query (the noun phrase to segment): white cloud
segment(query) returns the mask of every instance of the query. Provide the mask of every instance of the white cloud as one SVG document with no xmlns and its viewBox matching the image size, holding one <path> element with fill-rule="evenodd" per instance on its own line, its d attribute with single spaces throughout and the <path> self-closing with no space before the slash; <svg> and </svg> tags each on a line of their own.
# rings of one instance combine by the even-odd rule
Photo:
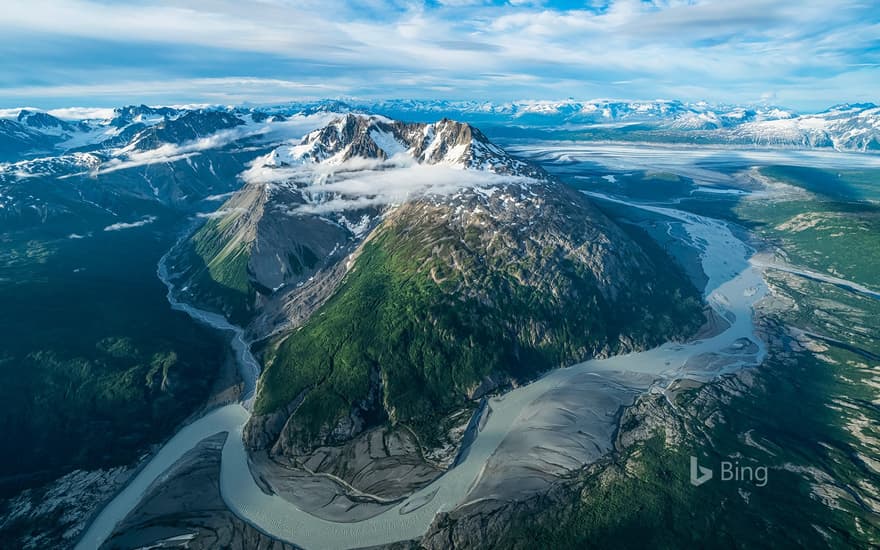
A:
<svg viewBox="0 0 880 550">
<path fill-rule="evenodd" d="M 31 110 L 40 110 L 36 108 L 22 107 L 12 108 L 0 109 L 0 119 L 16 119 L 22 109 Z"/>
<path fill-rule="evenodd" d="M 178 49 L 184 59 L 193 46 L 268 56 L 259 67 L 261 78 L 231 76 L 251 72 L 254 64 L 206 65 L 213 72 L 227 72 L 224 78 L 173 79 L 159 62 L 142 61 L 140 67 L 119 67 L 120 79 L 98 82 L 95 71 L 65 67 L 46 85 L 27 84 L 32 77 L 0 86 L 0 98 L 137 97 L 176 97 L 183 101 L 233 102 L 342 95 L 463 96 L 508 99 L 531 96 L 560 97 L 606 95 L 637 97 L 671 96 L 674 90 L 705 95 L 683 99 L 756 100 L 768 89 L 778 89 L 783 100 L 787 86 L 802 82 L 817 84 L 815 93 L 804 88 L 791 98 L 825 103 L 839 100 L 827 96 L 826 80 L 848 74 L 857 86 L 836 93 L 875 95 L 876 74 L 858 73 L 858 67 L 877 66 L 876 39 L 880 23 L 880 12 L 862 0 L 780 2 L 776 0 L 654 0 L 614 0 L 602 9 L 551 9 L 552 3 L 512 1 L 503 7 L 479 0 L 442 0 L 438 6 L 379 0 L 354 4 L 338 0 L 183 2 L 173 6 L 154 0 L 136 4 L 110 4 L 88 0 L 45 0 L 39 9 L 19 1 L 5 4 L 0 29 L 31 35 L 35 41 L 47 35 L 133 44 L 156 44 Z M 287 60 L 269 77 L 275 60 Z"/>
<path fill-rule="evenodd" d="M 262 141 L 281 142 L 288 140 L 297 140 L 310 131 L 327 123 L 339 115 L 332 113 L 318 113 L 314 115 L 291 117 L 287 120 L 268 123 L 247 124 L 219 131 L 210 135 L 180 144 L 167 143 L 153 149 L 141 151 L 131 146 L 114 151 L 114 157 L 100 165 L 97 171 L 99 175 L 147 165 L 176 162 L 196 156 L 205 151 L 224 147 L 242 139 L 259 137 Z M 217 197 L 209 197 L 207 201 Z"/>
<path fill-rule="evenodd" d="M 53 98 L 118 96 L 123 95 L 146 97 L 172 90 L 181 95 L 200 93 L 200 97 L 227 100 L 240 102 L 253 97 L 261 97 L 261 91 L 267 88 L 272 90 L 279 100 L 289 99 L 292 95 L 321 97 L 325 94 L 335 91 L 339 88 L 318 82 L 308 82 L 269 78 L 239 77 L 232 76 L 219 78 L 198 78 L 186 79 L 107 81 L 79 84 L 39 85 L 11 86 L 0 88 L 0 98 L 21 97 L 31 96 L 43 98 Z M 0 117 L 3 112 L 14 111 L 16 115 L 21 108 L 0 110 Z M 56 109 L 63 112 L 68 109 Z"/>
<path fill-rule="evenodd" d="M 140 220 L 133 222 L 120 222 L 109 225 L 104 228 L 104 231 L 116 231 L 144 226 L 154 222 L 157 218 L 154 216 L 146 216 Z"/>
<path fill-rule="evenodd" d="M 214 219 L 223 217 L 231 213 L 243 213 L 247 210 L 243 208 L 234 208 L 232 209 L 221 209 L 213 212 L 203 213 L 198 213 L 195 215 L 199 218 Z"/>
<path fill-rule="evenodd" d="M 205 197 L 204 201 L 208 201 L 212 202 L 225 200 L 235 194 L 234 190 L 233 192 L 229 192 L 220 194 L 212 195 Z"/>
<path fill-rule="evenodd" d="M 110 108 L 76 107 L 69 107 L 67 108 L 51 109 L 46 111 L 51 115 L 63 120 L 106 120 L 111 119 L 114 115 L 114 110 Z"/>
<path fill-rule="evenodd" d="M 34 111 L 39 112 L 43 111 L 59 119 L 72 121 L 91 120 L 106 120 L 112 118 L 114 114 L 114 108 L 74 107 L 61 108 L 45 110 L 34 107 L 16 107 L 0 109 L 0 118 L 9 119 L 16 119 L 22 110 Z M 0 98 L 4 93 L 0 91 Z"/>
<path fill-rule="evenodd" d="M 312 164 L 296 167 L 276 169 L 267 168 L 259 172 L 249 171 L 245 179 L 251 183 L 275 184 L 285 182 L 289 185 L 296 185 L 303 195 L 311 199 L 309 203 L 292 208 L 291 213 L 323 214 L 370 207 L 400 204 L 418 197 L 451 195 L 466 189 L 491 187 L 497 185 L 516 183 L 533 183 L 529 178 L 497 174 L 493 172 L 463 169 L 451 166 L 415 164 L 411 157 L 400 155 L 386 161 L 358 158 L 339 165 Z"/>
<path fill-rule="evenodd" d="M 249 126 L 242 126 L 226 130 L 222 130 L 208 136 L 180 144 L 167 143 L 153 149 L 142 151 L 131 149 L 123 149 L 116 153 L 121 157 L 112 159 L 102 164 L 98 171 L 98 175 L 151 164 L 177 162 L 197 155 L 204 151 L 223 147 L 240 139 L 267 134 L 270 130 L 268 126 L 263 126 L 256 128 Z"/>
</svg>

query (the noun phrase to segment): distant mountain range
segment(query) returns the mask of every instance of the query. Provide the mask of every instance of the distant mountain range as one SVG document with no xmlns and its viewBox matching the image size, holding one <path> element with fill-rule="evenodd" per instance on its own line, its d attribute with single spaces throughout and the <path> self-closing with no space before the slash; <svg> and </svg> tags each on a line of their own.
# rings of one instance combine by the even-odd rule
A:
<svg viewBox="0 0 880 550">
<path fill-rule="evenodd" d="M 250 122 L 259 123 L 294 116 L 355 112 L 384 115 L 393 119 L 426 122 L 446 117 L 485 127 L 509 127 L 508 132 L 527 129 L 545 132 L 554 138 L 720 144 L 833 149 L 855 151 L 880 151 L 880 107 L 870 103 L 836 105 L 820 113 L 800 114 L 777 107 L 739 107 L 663 100 L 643 101 L 596 100 L 530 101 L 507 102 L 390 100 L 375 102 L 342 102 L 335 99 L 311 102 L 297 102 L 275 106 L 187 108 L 132 106 L 115 109 L 111 117 L 101 120 L 63 120 L 49 113 L 26 109 L 5 111 L 14 118 L 0 118 L 0 162 L 62 153 L 103 151 L 129 146 L 141 151 L 165 143 L 179 143 Z M 209 117 L 202 116 L 207 112 L 215 113 Z"/>
<path fill-rule="evenodd" d="M 111 224 L 124 220 L 136 203 L 187 208 L 210 196 L 225 193 L 237 188 L 237 176 L 244 163 L 261 153 L 260 145 L 266 124 L 255 122 L 254 117 L 224 110 L 182 110 L 141 106 L 116 109 L 113 117 L 105 120 L 65 121 L 46 113 L 22 111 L 15 120 L 0 120 L 0 159 L 8 162 L 0 162 L 0 224 L 8 230 L 60 220 L 65 227 L 75 222 L 100 218 Z"/>
<path fill-rule="evenodd" d="M 837 105 L 817 114 L 799 114 L 777 107 L 714 106 L 707 103 L 687 103 L 666 100 L 644 101 L 593 100 L 589 101 L 527 101 L 503 103 L 464 101 L 422 101 L 401 100 L 359 105 L 354 107 L 394 118 L 422 120 L 445 116 L 479 125 L 505 125 L 563 131 L 562 138 L 662 141 L 815 148 L 831 148 L 839 150 L 880 151 L 880 107 L 870 103 Z"/>
<path fill-rule="evenodd" d="M 0 122 L 0 221 L 15 227 L 36 223 L 44 224 L 61 214 L 86 217 L 110 215 L 110 225 L 125 215 L 123 206 L 133 199 L 179 208 L 238 189 L 241 168 L 257 157 L 275 150 L 275 162 L 287 162 L 283 155 L 298 154 L 296 150 L 278 145 L 294 142 L 308 132 L 346 113 L 369 113 L 391 119 L 424 122 L 453 118 L 481 128 L 492 139 L 591 140 L 821 149 L 870 152 L 880 151 L 880 108 L 872 104 L 839 105 L 817 114 L 800 115 L 778 108 L 713 107 L 703 103 L 690 104 L 674 101 L 529 101 L 506 103 L 400 100 L 358 104 L 329 100 L 256 107 L 170 107 L 128 106 L 101 113 L 103 118 L 73 119 L 31 109 L 5 110 Z M 374 143 L 364 138 L 353 147 L 382 148 L 382 137 Z M 336 154 L 332 147 L 309 152 L 313 156 Z M 488 162 L 495 152 L 487 148 L 480 160 Z M 56 178 L 66 185 L 54 185 Z"/>
</svg>

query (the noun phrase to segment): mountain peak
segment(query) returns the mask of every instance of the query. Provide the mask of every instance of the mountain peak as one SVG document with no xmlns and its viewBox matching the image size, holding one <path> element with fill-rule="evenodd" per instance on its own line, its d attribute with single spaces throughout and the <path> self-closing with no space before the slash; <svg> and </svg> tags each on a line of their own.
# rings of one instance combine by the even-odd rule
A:
<svg viewBox="0 0 880 550">
<path fill-rule="evenodd" d="M 444 165 L 462 169 L 486 170 L 495 173 L 545 178 L 545 174 L 538 168 L 513 158 L 493 143 L 479 130 L 467 123 L 444 118 L 434 123 L 407 123 L 392 120 L 383 116 L 360 113 L 346 113 L 307 135 L 296 145 L 277 148 L 266 162 L 270 166 L 285 166 L 314 164 L 339 165 L 357 158 L 408 164 Z"/>
<path fill-rule="evenodd" d="M 68 130 L 71 125 L 47 113 L 40 111 L 33 111 L 22 108 L 17 117 L 17 121 L 30 127 L 38 129 L 49 129 Z"/>
<path fill-rule="evenodd" d="M 876 104 L 869 102 L 863 102 L 861 103 L 843 103 L 834 105 L 823 112 L 824 113 L 829 113 L 849 111 L 860 111 L 878 108 Z"/>
</svg>

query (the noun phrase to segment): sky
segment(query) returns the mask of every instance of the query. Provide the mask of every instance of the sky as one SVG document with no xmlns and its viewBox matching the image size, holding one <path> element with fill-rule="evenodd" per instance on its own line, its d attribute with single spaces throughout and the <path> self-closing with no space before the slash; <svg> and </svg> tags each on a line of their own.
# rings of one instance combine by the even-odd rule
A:
<svg viewBox="0 0 880 550">
<path fill-rule="evenodd" d="M 880 13 L 875 0 L 584 0 L 433 0 L 420 2 L 401 0 L 130 0 L 4 0 L 0 26 L 0 108 L 27 106 L 49 108 L 132 104 L 260 104 L 323 98 L 382 99 L 400 98 L 504 101 L 528 99 L 602 98 L 706 100 L 712 103 L 776 105 L 813 112 L 841 102 L 880 101 Z"/>
</svg>

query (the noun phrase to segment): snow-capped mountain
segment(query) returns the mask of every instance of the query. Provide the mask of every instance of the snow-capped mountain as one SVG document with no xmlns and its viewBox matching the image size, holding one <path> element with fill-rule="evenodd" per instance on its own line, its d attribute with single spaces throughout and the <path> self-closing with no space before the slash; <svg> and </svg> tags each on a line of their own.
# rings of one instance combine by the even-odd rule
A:
<svg viewBox="0 0 880 550">
<path fill-rule="evenodd" d="M 0 119 L 0 161 L 14 161 L 25 155 L 52 150 L 58 141 L 55 137 L 31 128 L 14 120 Z"/>
<path fill-rule="evenodd" d="M 249 285 L 256 289 L 298 288 L 320 270 L 328 267 L 350 252 L 398 206 L 415 201 L 451 208 L 450 219 L 461 219 L 476 212 L 506 208 L 527 211 L 551 179 L 541 168 L 514 158 L 469 124 L 443 119 L 434 123 L 404 123 L 379 116 L 348 113 L 305 135 L 301 140 L 280 145 L 253 160 L 241 176 L 245 186 L 216 211 L 198 238 L 200 243 L 259 243 L 247 246 Z M 189 288 L 204 300 L 210 286 L 195 273 Z M 208 261 L 224 261 L 231 248 L 223 247 Z M 240 303 L 225 311 L 231 315 L 244 306 Z"/>
<path fill-rule="evenodd" d="M 873 151 L 880 151 L 880 107 L 873 104 L 845 104 L 833 107 L 821 113 L 774 120 L 751 121 L 732 128 L 729 132 L 732 141 L 740 141 L 763 145 L 780 145 L 806 147 L 829 147 L 840 150 Z"/>
<path fill-rule="evenodd" d="M 45 112 L 33 111 L 22 109 L 17 117 L 17 121 L 23 125 L 47 135 L 71 135 L 79 131 L 88 131 L 89 127 L 85 122 L 81 121 L 73 123 L 62 120 Z"/>
<path fill-rule="evenodd" d="M 515 196 L 536 183 L 548 181 L 549 177 L 541 168 L 510 156 L 472 125 L 446 119 L 433 123 L 404 123 L 381 116 L 349 113 L 304 136 L 300 142 L 275 148 L 271 153 L 256 159 L 242 177 L 247 184 L 267 185 L 266 200 L 283 193 L 284 208 L 288 213 L 303 212 L 318 213 L 359 238 L 377 224 L 389 207 L 420 197 L 441 197 L 445 201 L 485 203 L 494 193 L 513 185 L 517 190 L 511 199 L 516 204 Z"/>
<path fill-rule="evenodd" d="M 790 112 L 777 108 L 748 108 L 710 105 L 704 102 L 692 103 L 670 100 L 633 101 L 597 99 L 586 101 L 569 100 L 555 101 L 525 101 L 498 103 L 466 101 L 435 101 L 393 100 L 357 106 L 374 112 L 394 116 L 404 116 L 424 113 L 433 116 L 447 116 L 469 121 L 480 121 L 537 126 L 570 126 L 574 125 L 658 123 L 667 126 L 691 129 L 713 129 L 755 120 L 766 120 L 792 117 Z"/>
<path fill-rule="evenodd" d="M 116 109 L 109 118 L 67 122 L 48 113 L 23 110 L 11 119 L 0 119 L 0 154 L 0 190 L 0 222 L 11 229 L 37 224 L 44 225 L 60 219 L 101 220 L 98 224 L 111 225 L 126 215 L 125 211 L 139 203 L 154 203 L 154 207 L 193 208 L 207 197 L 232 191 L 240 185 L 238 175 L 250 160 L 267 152 L 281 141 L 303 133 L 302 124 L 309 129 L 320 124 L 320 120 L 311 123 L 278 123 L 229 109 L 180 109 L 139 106 Z"/>
<path fill-rule="evenodd" d="M 229 118 L 231 114 L 222 114 L 208 110 L 191 110 L 166 107 L 150 107 L 143 105 L 116 108 L 110 118 L 98 119 L 64 120 L 49 113 L 22 108 L 14 119 L 0 119 L 0 157 L 6 160 L 17 160 L 79 151 L 106 153 L 111 149 L 130 145 L 139 150 L 144 150 L 166 144 L 177 144 L 213 133 L 219 129 L 236 125 Z"/>
<path fill-rule="evenodd" d="M 471 125 L 447 119 L 434 123 L 404 123 L 381 116 L 348 113 L 322 128 L 309 133 L 299 144 L 275 149 L 266 163 L 276 166 L 301 165 L 311 163 L 338 165 L 356 158 L 407 161 L 424 164 L 483 170 L 512 175 L 537 176 L 535 167 L 513 158 L 493 143 L 481 132 Z"/>
<path fill-rule="evenodd" d="M 880 108 L 870 103 L 837 106 L 818 114 L 798 114 L 782 108 L 770 106 L 742 107 L 662 100 L 646 101 L 593 100 L 529 101 L 498 103 L 463 101 L 435 101 L 394 100 L 360 104 L 350 107 L 401 119 L 420 120 L 446 116 L 482 125 L 507 126 L 566 132 L 565 138 L 585 139 L 666 141 L 815 148 L 832 148 L 840 150 L 871 151 L 880 149 Z"/>
<path fill-rule="evenodd" d="M 0 161 L 14 161 L 69 152 L 143 151 L 203 138 L 220 131 L 246 125 L 282 123 L 292 117 L 300 119 L 314 117 L 324 122 L 334 115 L 349 113 L 367 113 L 386 116 L 390 119 L 430 122 L 448 118 L 493 128 L 501 127 L 561 132 L 563 138 L 590 139 L 672 141 L 769 146 L 834 148 L 841 150 L 872 151 L 880 148 L 880 108 L 873 104 L 843 104 L 817 114 L 798 114 L 776 107 L 752 107 L 713 105 L 704 102 L 688 103 L 671 100 L 629 101 L 603 100 L 524 101 L 510 102 L 392 100 L 373 102 L 313 101 L 261 107 L 216 106 L 204 108 L 130 106 L 115 109 L 110 117 L 103 119 L 65 120 L 46 112 L 24 108 L 10 118 L 0 118 Z M 408 143 L 409 136 L 396 136 Z"/>
<path fill-rule="evenodd" d="M 245 120 L 230 112 L 216 111 L 187 111 L 174 118 L 164 118 L 160 121 L 137 132 L 129 141 L 125 150 L 144 151 L 152 150 L 167 144 L 180 144 L 194 141 L 200 138 L 212 135 L 222 130 L 227 130 L 246 124 Z"/>
</svg>

